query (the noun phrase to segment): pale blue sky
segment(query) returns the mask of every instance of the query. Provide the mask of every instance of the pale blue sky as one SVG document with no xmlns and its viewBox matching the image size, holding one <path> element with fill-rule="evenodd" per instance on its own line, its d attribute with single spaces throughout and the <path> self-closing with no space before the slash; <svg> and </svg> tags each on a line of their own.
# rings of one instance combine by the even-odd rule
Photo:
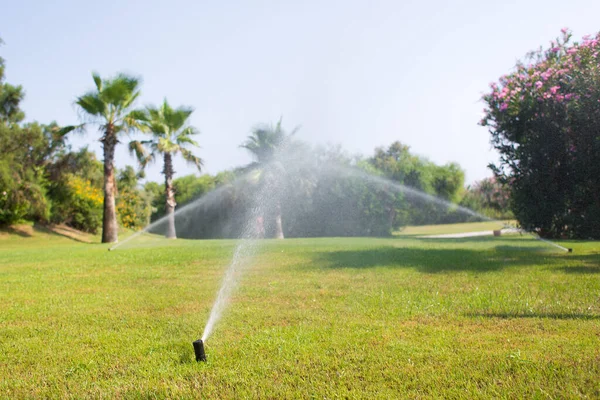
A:
<svg viewBox="0 0 600 400">
<path fill-rule="evenodd" d="M 485 166 L 497 157 L 490 147 L 488 131 L 477 125 L 484 105 L 478 100 L 490 82 L 510 71 L 519 57 L 556 37 L 562 27 L 570 27 L 577 38 L 599 30 L 600 0 L 470 1 L 191 1 L 41 1 L 17 0 L 1 6 L 0 35 L 6 44 L 0 48 L 0 55 L 7 60 L 7 81 L 25 86 L 27 97 L 23 105 L 28 119 L 67 125 L 79 122 L 73 104 L 75 97 L 92 88 L 91 70 L 107 77 L 121 71 L 142 75 L 144 81 L 139 105 L 158 103 L 166 96 L 171 104 L 194 106 L 192 123 L 201 130 L 199 155 L 205 160 L 205 172 L 213 173 L 249 162 L 249 158 L 239 146 L 256 123 L 275 122 L 281 115 L 287 130 L 301 124 L 298 137 L 312 143 L 340 143 L 352 153 L 372 154 L 374 148 L 399 140 L 411 147 L 413 151 L 438 163 L 456 161 L 467 171 L 467 183 L 491 175 Z M 89 142 L 101 157 L 97 131 L 93 127 L 86 136 L 72 139 L 75 149 Z M 117 165 L 134 164 L 123 146 L 118 153 Z M 180 161 L 175 165 L 179 176 L 195 171 Z M 161 180 L 159 164 L 149 169 L 148 179 Z"/>
</svg>

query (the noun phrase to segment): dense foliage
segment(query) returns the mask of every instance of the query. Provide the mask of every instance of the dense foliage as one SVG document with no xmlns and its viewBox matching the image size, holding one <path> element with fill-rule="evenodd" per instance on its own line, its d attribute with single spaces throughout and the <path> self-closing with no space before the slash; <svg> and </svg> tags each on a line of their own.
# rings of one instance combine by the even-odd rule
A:
<svg viewBox="0 0 600 400">
<path fill-rule="evenodd" d="M 530 53 L 526 62 L 518 63 L 514 72 L 500 78 L 499 83 L 491 83 L 491 92 L 483 97 L 487 107 L 481 125 L 487 126 L 492 136 L 492 144 L 501 154 L 501 161 L 492 167 L 499 181 L 512 187 L 511 207 L 516 217 L 525 229 L 535 231 L 546 237 L 600 238 L 600 116 L 600 35 L 584 37 L 582 42 L 572 42 L 571 32 L 563 28 L 562 36 L 552 43 L 548 49 Z"/>
</svg>

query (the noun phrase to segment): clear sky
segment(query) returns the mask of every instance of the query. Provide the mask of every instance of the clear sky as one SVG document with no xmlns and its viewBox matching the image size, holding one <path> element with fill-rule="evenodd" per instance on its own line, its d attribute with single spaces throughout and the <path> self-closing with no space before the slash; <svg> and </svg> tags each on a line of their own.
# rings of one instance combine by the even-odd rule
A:
<svg viewBox="0 0 600 400">
<path fill-rule="evenodd" d="M 478 100 L 493 80 L 510 71 L 518 58 L 558 36 L 562 27 L 571 27 L 576 38 L 599 30 L 600 0 L 528 0 L 342 1 L 313 0 L 291 1 L 147 1 L 21 0 L 4 3 L 0 15 L 0 36 L 4 41 L 0 54 L 7 61 L 7 82 L 24 85 L 27 97 L 23 105 L 28 119 L 46 123 L 54 120 L 63 125 L 79 123 L 73 100 L 93 87 L 92 70 L 106 77 L 122 71 L 143 77 L 142 95 L 138 105 L 158 104 L 165 96 L 172 105 L 188 105 L 195 108 L 191 123 L 201 130 L 199 155 L 205 160 L 204 172 L 213 173 L 249 162 L 249 158 L 239 146 L 257 123 L 275 123 L 281 115 L 288 131 L 301 124 L 297 137 L 312 143 L 338 143 L 352 153 L 372 154 L 374 148 L 398 140 L 410 146 L 412 151 L 437 163 L 456 161 L 465 169 L 468 183 L 491 175 L 486 165 L 498 157 L 490 147 L 487 129 L 477 126 L 484 105 Z M 74 149 L 87 144 L 102 158 L 96 128 L 91 128 L 87 135 L 71 139 Z M 117 166 L 135 163 L 122 145 L 117 154 Z M 175 165 L 178 177 L 195 171 L 180 161 Z M 160 180 L 161 164 L 149 168 L 148 180 Z"/>
</svg>

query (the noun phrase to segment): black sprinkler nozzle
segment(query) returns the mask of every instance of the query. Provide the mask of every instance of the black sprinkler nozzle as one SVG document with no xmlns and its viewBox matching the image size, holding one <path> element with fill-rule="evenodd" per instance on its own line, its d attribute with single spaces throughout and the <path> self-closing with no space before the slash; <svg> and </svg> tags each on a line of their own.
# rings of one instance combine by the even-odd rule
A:
<svg viewBox="0 0 600 400">
<path fill-rule="evenodd" d="M 205 362 L 207 361 L 203 342 L 200 338 L 199 340 L 194 341 L 193 344 L 196 360 L 198 362 L 202 361 Z"/>
<path fill-rule="evenodd" d="M 568 252 L 571 253 L 573 252 L 573 249 L 572 248 L 568 248 Z"/>
</svg>

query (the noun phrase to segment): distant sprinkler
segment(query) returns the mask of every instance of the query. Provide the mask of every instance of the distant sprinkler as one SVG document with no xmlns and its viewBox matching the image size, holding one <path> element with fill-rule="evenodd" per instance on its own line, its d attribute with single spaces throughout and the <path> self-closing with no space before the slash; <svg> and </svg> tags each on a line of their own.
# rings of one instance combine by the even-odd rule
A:
<svg viewBox="0 0 600 400">
<path fill-rule="evenodd" d="M 205 362 L 207 361 L 206 355 L 205 353 L 203 341 L 200 339 L 195 341 L 194 340 L 193 344 L 196 360 L 198 362 L 202 361 Z"/>
</svg>

